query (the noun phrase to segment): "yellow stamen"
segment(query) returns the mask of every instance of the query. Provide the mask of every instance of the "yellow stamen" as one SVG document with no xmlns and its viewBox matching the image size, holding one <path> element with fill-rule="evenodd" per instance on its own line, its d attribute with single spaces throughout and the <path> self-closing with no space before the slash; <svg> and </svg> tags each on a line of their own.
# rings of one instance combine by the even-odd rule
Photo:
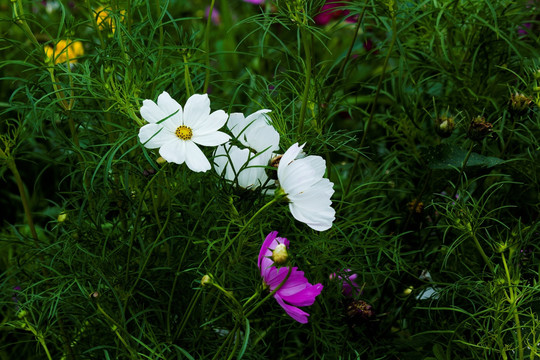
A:
<svg viewBox="0 0 540 360">
<path fill-rule="evenodd" d="M 180 126 L 176 129 L 175 133 L 177 137 L 183 140 L 189 140 L 191 139 L 193 134 L 191 128 L 183 125 L 181 126 Z"/>
</svg>

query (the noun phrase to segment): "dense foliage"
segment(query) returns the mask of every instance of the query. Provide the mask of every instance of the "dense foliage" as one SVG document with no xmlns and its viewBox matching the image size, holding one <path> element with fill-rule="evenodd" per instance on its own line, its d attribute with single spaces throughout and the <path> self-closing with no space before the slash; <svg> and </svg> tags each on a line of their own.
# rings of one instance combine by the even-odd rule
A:
<svg viewBox="0 0 540 360">
<path fill-rule="evenodd" d="M 0 359 L 531 359 L 540 357 L 540 243 L 540 71 L 537 1 L 439 0 L 344 0 L 336 4 L 320 0 L 214 1 L 193 0 L 63 1 L 0 1 L 0 219 Z M 214 170 L 195 172 L 188 165 L 163 162 L 157 149 L 146 148 L 137 135 L 147 122 L 140 110 L 145 99 L 155 101 L 164 90 L 183 107 L 192 94 L 208 94 L 212 110 L 249 115 L 264 108 L 279 137 L 280 155 L 298 142 L 306 154 L 324 158 L 327 178 L 333 183 L 332 207 L 337 213 L 330 229 L 320 232 L 293 217 L 283 193 L 268 185 L 245 189 Z M 304 272 L 308 282 L 324 286 L 312 305 L 301 308 L 310 314 L 307 325 L 293 320 L 264 287 L 257 259 L 265 237 L 274 230 L 289 240 L 288 263 Z M 214 147 L 200 147 L 210 162 L 214 162 Z M 267 165 L 268 179 L 276 179 L 276 166 Z"/>
</svg>

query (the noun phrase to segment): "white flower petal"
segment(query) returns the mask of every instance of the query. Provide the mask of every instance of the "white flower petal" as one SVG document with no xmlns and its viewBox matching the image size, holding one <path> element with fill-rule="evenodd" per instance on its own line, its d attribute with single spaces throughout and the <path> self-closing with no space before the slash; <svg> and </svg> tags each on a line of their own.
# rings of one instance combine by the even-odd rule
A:
<svg viewBox="0 0 540 360">
<path fill-rule="evenodd" d="M 169 123 L 170 127 L 174 127 L 174 131 L 178 126 L 182 125 L 182 108 L 180 104 L 170 97 L 168 93 L 164 91 L 158 98 L 157 103 L 160 108 L 166 115 L 171 117 L 163 123 Z"/>
<path fill-rule="evenodd" d="M 241 113 L 231 113 L 227 121 L 227 126 L 228 128 L 236 138 L 238 138 L 240 134 L 244 129 L 245 128 L 244 121 L 245 119 L 243 114 Z"/>
<path fill-rule="evenodd" d="M 176 135 L 172 133 L 163 127 L 159 124 L 148 124 L 140 128 L 139 133 L 139 139 L 142 144 L 147 148 L 152 149 L 158 148 L 169 142 L 173 141 L 177 139 Z"/>
<path fill-rule="evenodd" d="M 208 134 L 216 131 L 222 128 L 227 121 L 228 115 L 222 110 L 217 110 L 208 116 L 202 121 L 196 124 L 192 127 L 194 134 L 196 133 L 202 135 Z"/>
<path fill-rule="evenodd" d="M 204 154 L 199 148 L 193 141 L 182 141 L 185 143 L 186 153 L 186 164 L 192 171 L 199 172 L 205 172 L 211 168 L 210 163 Z"/>
<path fill-rule="evenodd" d="M 290 202 L 289 207 L 292 214 L 297 220 L 305 223 L 312 228 L 318 231 L 323 231 L 329 229 L 335 219 L 335 211 L 331 206 L 331 197 L 334 192 L 332 183 L 328 179 L 323 178 L 325 167 L 325 161 L 319 156 L 309 156 L 297 159 L 296 157 L 300 155 L 302 147 L 295 143 L 283 156 L 278 167 L 278 178 L 281 188 L 287 193 L 287 197 Z"/>
<path fill-rule="evenodd" d="M 252 189 L 260 186 L 266 182 L 267 178 L 264 166 L 267 165 L 269 157 L 266 157 L 253 154 L 247 149 L 241 149 L 236 146 L 231 146 L 227 147 L 221 146 L 216 150 L 214 159 L 216 171 L 228 180 L 237 182 L 240 187 Z"/>
<path fill-rule="evenodd" d="M 166 117 L 166 114 L 160 109 L 158 105 L 151 100 L 144 100 L 143 105 L 140 110 L 141 115 L 143 119 L 150 123 L 156 123 Z"/>
<path fill-rule="evenodd" d="M 210 115 L 210 101 L 207 94 L 193 94 L 187 101 L 184 107 L 183 124 L 191 128 L 196 128 L 198 123 L 204 122 L 206 118 Z"/>
<path fill-rule="evenodd" d="M 320 231 L 324 231 L 330 229 L 335 218 L 335 211 L 331 207 L 319 208 L 315 207 L 311 208 L 305 208 L 301 207 L 294 203 L 290 203 L 289 207 L 292 214 L 297 220 L 305 223 L 309 226 L 315 230 Z"/>
<path fill-rule="evenodd" d="M 295 159 L 297 155 L 301 152 L 304 145 L 298 147 L 298 143 L 295 143 L 284 153 L 280 161 L 280 165 L 278 167 L 278 179 L 280 179 L 280 182 L 285 179 L 284 173 L 286 173 L 288 165 Z"/>
<path fill-rule="evenodd" d="M 230 136 L 222 132 L 218 131 L 213 131 L 215 132 L 208 133 L 204 135 L 199 135 L 194 133 L 191 140 L 196 143 L 203 146 L 217 146 L 225 143 L 230 140 Z"/>
<path fill-rule="evenodd" d="M 311 155 L 304 158 L 293 161 L 286 168 L 282 176 L 284 180 L 279 182 L 287 194 L 295 194 L 313 185 L 323 177 L 326 166 L 324 159 L 319 156 L 315 156 Z"/>
<path fill-rule="evenodd" d="M 214 168 L 217 174 L 228 179 L 230 179 L 229 178 L 226 171 L 228 167 L 227 168 L 228 160 L 227 151 L 224 145 L 219 145 L 221 146 L 218 146 L 214 154 L 213 163 L 214 161 Z"/>
<path fill-rule="evenodd" d="M 177 138 L 177 140 L 165 144 L 160 148 L 159 152 L 162 157 L 169 162 L 180 164 L 184 163 L 186 159 L 187 154 L 186 147 L 186 141 L 183 141 Z"/>
<path fill-rule="evenodd" d="M 250 128 L 246 133 L 246 138 L 248 143 L 250 147 L 258 152 L 261 152 L 265 150 L 271 152 L 275 152 L 279 150 L 279 146 L 280 136 L 278 132 L 270 125 L 265 125 L 256 128 L 252 130 Z"/>
</svg>

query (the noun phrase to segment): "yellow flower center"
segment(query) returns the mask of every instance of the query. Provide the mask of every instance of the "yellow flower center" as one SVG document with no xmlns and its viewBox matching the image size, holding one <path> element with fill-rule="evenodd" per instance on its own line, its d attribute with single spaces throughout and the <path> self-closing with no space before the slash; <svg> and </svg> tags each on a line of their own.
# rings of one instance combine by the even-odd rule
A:
<svg viewBox="0 0 540 360">
<path fill-rule="evenodd" d="M 181 126 L 180 126 L 176 129 L 175 133 L 177 137 L 183 140 L 189 140 L 191 139 L 193 134 L 191 128 L 183 125 Z"/>
</svg>

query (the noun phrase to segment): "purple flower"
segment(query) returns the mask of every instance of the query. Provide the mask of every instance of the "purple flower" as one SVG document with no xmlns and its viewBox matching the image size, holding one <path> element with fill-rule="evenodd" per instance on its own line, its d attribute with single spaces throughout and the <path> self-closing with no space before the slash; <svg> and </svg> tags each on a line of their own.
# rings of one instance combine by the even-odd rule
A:
<svg viewBox="0 0 540 360">
<path fill-rule="evenodd" d="M 212 12 L 211 19 L 214 25 L 220 25 L 221 23 L 220 13 L 216 7 L 214 7 Z M 210 12 L 210 6 L 207 6 L 205 10 L 205 18 L 208 18 L 208 16 Z"/>
<path fill-rule="evenodd" d="M 265 0 L 244 0 L 244 2 L 252 3 L 253 4 L 260 5 L 264 4 Z"/>
<path fill-rule="evenodd" d="M 330 277 L 331 280 L 337 279 L 342 281 L 342 294 L 347 297 L 351 297 L 357 295 L 361 293 L 361 288 L 354 280 L 359 276 L 355 273 L 347 275 L 353 271 L 350 269 L 345 269 L 340 272 L 344 275 L 338 275 L 335 273 L 331 274 Z"/>
<path fill-rule="evenodd" d="M 273 295 L 276 300 L 279 304 L 286 312 L 290 316 L 297 321 L 304 324 L 308 322 L 308 318 L 309 314 L 298 308 L 298 306 L 309 306 L 313 304 L 316 298 L 321 292 L 323 288 L 322 284 L 311 285 L 305 277 L 303 272 L 299 271 L 297 267 L 286 267 L 276 268 L 274 262 L 274 250 L 278 249 L 281 258 L 283 255 L 284 248 L 288 248 L 290 242 L 285 238 L 277 237 L 278 232 L 273 230 L 266 238 L 261 248 L 258 260 L 258 265 L 264 282 L 272 293 L 284 280 L 285 282 Z"/>
<path fill-rule="evenodd" d="M 341 7 L 346 6 L 346 2 L 337 2 L 334 0 L 330 0 L 325 3 L 320 10 L 320 11 L 314 18 L 315 23 L 318 25 L 324 25 L 328 24 L 331 20 L 346 17 L 346 22 L 357 22 L 357 16 L 347 17 L 349 14 L 349 10 L 342 10 Z"/>
</svg>

